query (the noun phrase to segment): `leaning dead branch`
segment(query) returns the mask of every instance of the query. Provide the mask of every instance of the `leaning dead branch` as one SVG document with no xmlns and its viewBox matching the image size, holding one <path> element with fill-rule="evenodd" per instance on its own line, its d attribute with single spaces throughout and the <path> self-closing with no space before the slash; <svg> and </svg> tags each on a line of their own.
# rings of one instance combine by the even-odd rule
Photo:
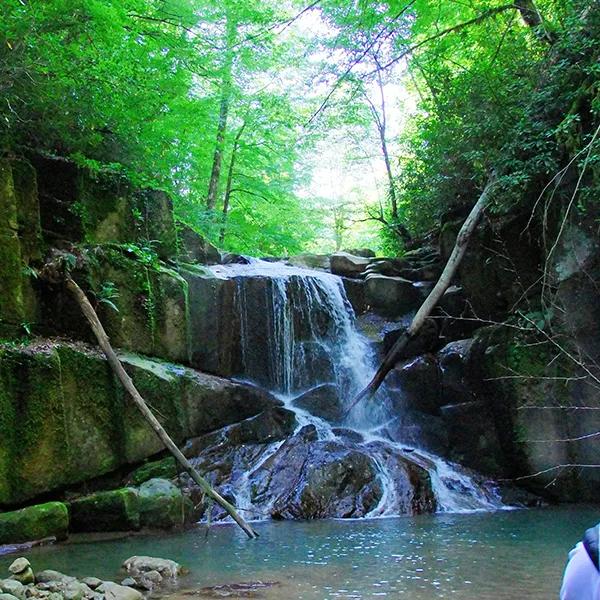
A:
<svg viewBox="0 0 600 600">
<path fill-rule="evenodd" d="M 100 347 L 105 355 L 111 368 L 128 393 L 137 408 L 164 445 L 193 480 L 202 490 L 206 496 L 221 506 L 251 539 L 257 538 L 258 534 L 238 513 L 233 505 L 223 498 L 196 470 L 180 450 L 154 415 L 139 392 L 117 356 L 99 319 L 95 310 L 84 292 L 68 273 L 62 267 L 47 263 L 39 275 L 54 283 L 64 280 L 67 289 L 76 301 L 91 327 Z"/>
<path fill-rule="evenodd" d="M 493 175 L 489 180 L 479 198 L 460 229 L 452 252 L 441 275 L 436 284 L 415 315 L 409 327 L 398 339 L 385 357 L 371 381 L 355 398 L 347 412 L 348 414 L 361 400 L 371 398 L 382 384 L 386 376 L 395 365 L 401 352 L 410 340 L 414 338 L 441 298 L 450 285 L 453 278 L 465 254 L 469 240 L 479 221 L 488 203 L 496 179 Z"/>
</svg>

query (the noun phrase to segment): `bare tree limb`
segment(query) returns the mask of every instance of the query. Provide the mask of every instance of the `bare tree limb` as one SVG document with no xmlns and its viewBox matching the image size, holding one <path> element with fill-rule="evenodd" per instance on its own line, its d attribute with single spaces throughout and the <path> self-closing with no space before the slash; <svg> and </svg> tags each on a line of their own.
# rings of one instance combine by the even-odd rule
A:
<svg viewBox="0 0 600 600">
<path fill-rule="evenodd" d="M 441 275 L 436 284 L 415 315 L 408 329 L 401 335 L 387 354 L 371 381 L 357 396 L 346 413 L 347 415 L 361 400 L 371 398 L 382 384 L 386 376 L 396 363 L 400 353 L 411 339 L 416 336 L 426 319 L 431 313 L 440 299 L 451 283 L 453 277 L 465 253 L 470 238 L 481 216 L 487 205 L 491 191 L 496 181 L 495 176 L 491 176 L 482 193 L 466 219 L 460 230 L 453 250 Z"/>
<path fill-rule="evenodd" d="M 179 449 L 148 407 L 115 353 L 111 345 L 108 337 L 94 309 L 83 291 L 71 277 L 67 275 L 66 280 L 66 286 L 77 302 L 90 325 L 96 338 L 112 369 L 131 397 L 134 403 L 150 426 L 165 446 L 207 496 L 219 504 L 234 520 L 251 540 L 259 536 L 237 512 L 234 506 L 227 501 L 217 492 L 209 484 L 195 469 Z"/>
</svg>

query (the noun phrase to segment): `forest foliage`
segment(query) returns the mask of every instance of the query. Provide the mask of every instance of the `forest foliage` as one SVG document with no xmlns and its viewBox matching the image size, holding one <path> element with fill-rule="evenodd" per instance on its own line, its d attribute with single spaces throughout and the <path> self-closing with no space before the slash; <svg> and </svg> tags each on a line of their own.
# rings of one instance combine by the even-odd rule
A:
<svg viewBox="0 0 600 600">
<path fill-rule="evenodd" d="M 411 236 L 428 232 L 449 211 L 464 211 L 475 202 L 491 171 L 500 176 L 495 211 L 532 203 L 548 182 L 568 164 L 582 210 L 597 201 L 600 153 L 596 141 L 600 104 L 599 85 L 600 8 L 596 2 L 576 0 L 469 0 L 462 2 L 415 0 L 362 1 L 188 0 L 4 0 L 0 20 L 0 147 L 3 154 L 21 154 L 32 150 L 65 156 L 93 169 L 109 169 L 126 176 L 138 185 L 162 188 L 172 195 L 178 217 L 227 250 L 260 254 L 291 254 L 307 249 L 332 249 L 361 239 L 351 234 L 366 221 L 378 227 L 380 249 L 398 252 Z M 374 162 L 381 168 L 377 193 L 331 199 L 306 196 L 322 145 L 333 144 L 334 134 L 346 140 L 340 150 L 349 170 L 366 172 Z M 404 102 L 389 94 L 392 84 L 402 86 Z"/>
</svg>

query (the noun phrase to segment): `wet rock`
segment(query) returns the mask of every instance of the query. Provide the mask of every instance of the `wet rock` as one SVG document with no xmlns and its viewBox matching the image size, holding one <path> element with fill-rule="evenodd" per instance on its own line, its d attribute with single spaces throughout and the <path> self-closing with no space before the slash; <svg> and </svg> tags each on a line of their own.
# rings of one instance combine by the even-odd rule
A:
<svg viewBox="0 0 600 600">
<path fill-rule="evenodd" d="M 76 581 L 76 578 L 71 576 L 66 575 L 56 570 L 46 569 L 36 574 L 36 583 L 47 583 L 51 582 L 70 583 Z"/>
<path fill-rule="evenodd" d="M 398 317 L 417 310 L 421 303 L 422 297 L 418 288 L 409 280 L 399 277 L 391 277 L 375 274 L 369 274 L 365 279 L 365 302 L 373 311 L 388 317 Z"/>
<path fill-rule="evenodd" d="M 427 318 L 416 336 L 410 340 L 401 351 L 398 356 L 400 358 L 409 358 L 437 350 L 439 347 L 439 333 L 438 326 L 435 320 L 431 318 Z M 395 343 L 407 330 L 409 326 L 403 326 L 385 331 L 383 337 L 383 349 L 385 353 L 389 352 Z"/>
<path fill-rule="evenodd" d="M 183 450 L 185 455 L 189 458 L 197 456 L 204 450 L 212 446 L 225 446 L 229 447 L 246 444 L 258 444 L 269 443 L 283 439 L 292 434 L 296 426 L 296 420 L 294 412 L 282 407 L 276 407 L 251 418 L 200 437 L 189 440 Z"/>
<path fill-rule="evenodd" d="M 367 308 L 365 294 L 365 282 L 362 280 L 343 277 L 342 280 L 347 297 L 355 313 L 360 314 L 364 312 Z"/>
<path fill-rule="evenodd" d="M 439 351 L 438 356 L 441 378 L 441 382 L 442 400 L 443 404 L 457 404 L 470 401 L 475 399 L 471 378 L 469 376 L 469 369 L 468 358 L 471 347 L 473 343 L 472 339 L 454 341 L 447 345 Z"/>
<path fill-rule="evenodd" d="M 139 501 L 137 491 L 131 488 L 123 488 L 117 490 L 100 492 L 70 502 L 71 522 L 71 529 L 76 532 L 123 531 L 140 529 L 140 522 Z"/>
<path fill-rule="evenodd" d="M 363 443 L 364 439 L 363 435 L 355 430 L 342 427 L 332 427 L 332 432 L 339 437 L 343 438 L 345 440 L 355 443 Z"/>
<path fill-rule="evenodd" d="M 10 565 L 8 570 L 11 574 L 11 578 L 24 585 L 34 583 L 35 577 L 29 561 L 25 558 L 22 557 L 17 559 Z"/>
<path fill-rule="evenodd" d="M 292 386 L 294 390 L 302 390 L 312 386 L 316 382 L 331 382 L 335 380 L 335 372 L 331 357 L 327 349 L 323 344 L 316 341 L 305 341 L 295 344 L 294 353 L 294 369 Z"/>
<path fill-rule="evenodd" d="M 105 581 L 97 589 L 97 591 L 103 594 L 106 600 L 143 600 L 143 595 L 137 590 L 111 582 Z"/>
<path fill-rule="evenodd" d="M 0 581 L 0 589 L 3 593 L 8 594 L 15 596 L 19 600 L 25 600 L 26 594 L 27 589 L 23 583 L 14 579 L 7 579 Z"/>
<path fill-rule="evenodd" d="M 405 409 L 398 416 L 387 422 L 385 426 L 380 430 L 380 434 L 395 442 L 401 443 L 411 447 L 418 447 L 437 454 L 445 455 L 448 447 L 448 434 L 446 424 L 442 418 L 411 409 Z"/>
<path fill-rule="evenodd" d="M 6 593 L 1 593 L 0 596 L 0 600 L 19 600 L 14 595 Z"/>
<path fill-rule="evenodd" d="M 343 415 L 343 408 L 339 399 L 337 386 L 333 384 L 325 384 L 319 385 L 304 393 L 293 401 L 294 406 L 306 410 L 312 414 L 331 422 L 339 421 Z"/>
<path fill-rule="evenodd" d="M 232 253 L 226 253 L 222 255 L 221 264 L 249 264 L 252 262 L 250 258 L 246 256 L 238 254 Z"/>
<path fill-rule="evenodd" d="M 364 271 L 370 262 L 369 258 L 361 257 L 342 252 L 331 254 L 330 261 L 330 266 L 332 274 L 353 278 L 358 278 L 362 276 Z"/>
<path fill-rule="evenodd" d="M 442 407 L 442 415 L 448 429 L 448 457 L 453 461 L 489 475 L 500 475 L 503 471 L 503 453 L 496 434 L 494 418 L 489 406 L 485 401 L 471 401 Z"/>
<path fill-rule="evenodd" d="M 475 316 L 467 299 L 463 288 L 454 284 L 448 288 L 440 300 L 435 310 L 436 315 L 443 317 L 440 322 L 440 337 L 446 342 L 462 339 L 470 338 L 475 330 L 484 324 L 474 319 Z"/>
<path fill-rule="evenodd" d="M 81 580 L 81 581 L 91 589 L 94 590 L 98 588 L 103 582 L 99 578 L 93 577 L 86 577 Z"/>
<path fill-rule="evenodd" d="M 179 488 L 168 480 L 155 478 L 146 482 L 139 487 L 138 498 L 140 526 L 144 527 L 162 529 L 169 529 L 183 525 L 186 519 L 186 513 L 190 511 L 191 507 Z"/>
<path fill-rule="evenodd" d="M 372 250 L 368 248 L 353 248 L 349 249 L 345 249 L 341 252 L 355 256 L 367 258 L 372 258 L 376 256 L 376 253 Z"/>
<path fill-rule="evenodd" d="M 133 578 L 153 571 L 158 572 L 163 578 L 170 579 L 177 577 L 182 571 L 182 566 L 178 563 L 172 560 L 147 556 L 133 556 L 124 561 L 122 566 Z"/>
<path fill-rule="evenodd" d="M 280 584 L 277 582 L 268 582 L 258 581 L 256 582 L 244 582 L 229 584 L 223 584 L 201 588 L 194 593 L 203 598 L 259 598 L 263 597 L 260 591 Z"/>
<path fill-rule="evenodd" d="M 407 409 L 411 409 L 433 415 L 439 415 L 442 404 L 441 383 L 440 371 L 438 362 L 432 354 L 425 354 L 399 364 L 391 370 L 387 378 L 386 382 L 390 390 L 390 395 L 394 411 L 400 413 Z"/>
<path fill-rule="evenodd" d="M 36 505 L 10 512 L 0 513 L 0 543 L 24 542 L 34 540 L 39 540 L 53 536 L 60 540 L 66 539 L 69 521 L 69 514 L 65 504 L 58 502 L 50 502 L 44 504 Z"/>
</svg>

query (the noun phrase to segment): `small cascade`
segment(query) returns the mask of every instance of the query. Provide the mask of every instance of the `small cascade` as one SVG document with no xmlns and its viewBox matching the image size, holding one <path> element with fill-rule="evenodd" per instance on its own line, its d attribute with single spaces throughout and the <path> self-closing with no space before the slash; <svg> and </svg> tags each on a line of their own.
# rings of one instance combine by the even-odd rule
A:
<svg viewBox="0 0 600 600">
<path fill-rule="evenodd" d="M 261 519 L 278 512 L 276 501 L 268 486 L 273 484 L 273 466 L 281 455 L 281 461 L 294 460 L 299 451 L 311 444 L 318 445 L 322 454 L 333 453 L 341 463 L 349 457 L 368 457 L 368 467 L 375 469 L 375 482 L 368 483 L 363 506 L 351 508 L 343 514 L 371 517 L 387 517 L 410 511 L 405 491 L 397 481 L 412 478 L 408 474 L 413 467 L 429 474 L 436 509 L 441 512 L 457 512 L 495 510 L 503 507 L 498 494 L 491 483 L 473 473 L 403 440 L 385 435 L 385 422 L 396 415 L 390 414 L 385 389 L 370 403 L 357 407 L 350 416 L 344 412 L 355 395 L 371 378 L 375 369 L 375 357 L 367 339 L 356 330 L 353 310 L 346 296 L 342 279 L 331 274 L 264 261 L 254 261 L 249 264 L 222 265 L 211 268 L 215 277 L 235 281 L 234 310 L 239 316 L 240 378 L 264 386 L 284 402 L 284 408 L 294 412 L 296 424 L 292 437 L 299 440 L 295 447 L 288 439 L 263 445 L 254 455 L 234 458 L 236 465 L 228 485 L 238 507 L 248 519 Z M 339 419 L 329 419 L 320 404 L 303 401 L 327 385 L 326 410 L 337 404 Z M 379 499 L 369 505 L 369 494 Z"/>
</svg>

